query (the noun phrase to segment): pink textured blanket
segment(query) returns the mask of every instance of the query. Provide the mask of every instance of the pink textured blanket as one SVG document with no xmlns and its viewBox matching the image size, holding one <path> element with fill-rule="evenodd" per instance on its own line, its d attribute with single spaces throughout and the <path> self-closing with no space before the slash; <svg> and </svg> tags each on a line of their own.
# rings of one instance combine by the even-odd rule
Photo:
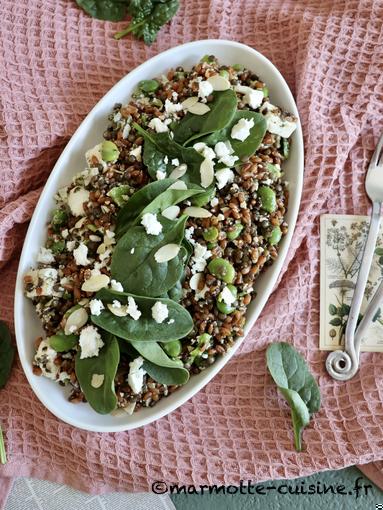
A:
<svg viewBox="0 0 383 510">
<path fill-rule="evenodd" d="M 61 150 L 86 113 L 117 80 L 148 57 L 177 44 L 201 38 L 228 38 L 251 45 L 271 59 L 285 76 L 297 100 L 305 135 L 306 165 L 303 200 L 296 232 L 280 284 L 239 353 L 205 389 L 175 412 L 153 424 L 132 432 L 111 434 L 87 433 L 58 421 L 36 400 L 18 363 L 5 390 L 0 391 L 0 422 L 5 426 L 9 462 L 0 471 L 6 477 L 29 475 L 66 483 L 90 492 L 148 490 L 153 479 L 185 483 L 238 483 L 241 478 L 257 480 L 298 476 L 357 463 L 363 464 L 383 459 L 383 355 L 363 353 L 360 373 L 349 383 L 336 383 L 324 371 L 325 353 L 318 350 L 319 312 L 319 214 L 329 212 L 366 214 L 369 206 L 363 186 L 365 168 L 383 124 L 383 2 L 379 0 L 183 0 L 181 10 L 151 48 L 129 38 L 118 42 L 111 36 L 120 25 L 91 20 L 69 0 L 1 0 L 0 7 L 0 203 L 1 317 L 11 324 L 13 290 L 19 252 L 28 223 L 40 191 Z M 324 406 L 304 435 L 306 452 L 298 454 L 294 451 L 289 413 L 265 369 L 265 349 L 269 341 L 291 340 L 307 358 L 320 383 Z"/>
</svg>

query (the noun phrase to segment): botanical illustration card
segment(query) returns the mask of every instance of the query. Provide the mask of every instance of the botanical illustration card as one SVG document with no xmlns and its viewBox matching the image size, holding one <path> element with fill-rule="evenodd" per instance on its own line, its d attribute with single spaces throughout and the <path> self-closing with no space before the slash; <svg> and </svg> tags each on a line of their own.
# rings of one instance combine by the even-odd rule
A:
<svg viewBox="0 0 383 510">
<path fill-rule="evenodd" d="M 320 331 L 320 350 L 335 350 L 344 345 L 344 335 L 349 311 L 369 226 L 369 218 L 365 216 L 345 215 L 321 215 L 321 308 Z M 383 226 L 382 224 L 374 255 L 374 258 L 364 296 L 360 319 L 379 284 L 383 279 Z M 383 302 L 382 307 L 375 316 L 362 343 L 361 351 L 383 352 Z"/>
</svg>

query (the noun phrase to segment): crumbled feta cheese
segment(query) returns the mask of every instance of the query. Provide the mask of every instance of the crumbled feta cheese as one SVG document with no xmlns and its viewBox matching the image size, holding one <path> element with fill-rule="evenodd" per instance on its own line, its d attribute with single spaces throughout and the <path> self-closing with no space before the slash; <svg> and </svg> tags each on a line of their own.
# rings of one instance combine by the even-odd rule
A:
<svg viewBox="0 0 383 510">
<path fill-rule="evenodd" d="M 57 381 L 66 383 L 64 382 L 70 381 L 70 375 L 65 371 L 64 371 L 60 373 L 58 378 Z M 63 356 L 64 358 L 64 355 Z"/>
<path fill-rule="evenodd" d="M 177 158 L 175 158 L 171 160 L 171 164 L 174 166 L 176 166 L 176 167 L 180 165 L 179 159 Z"/>
<path fill-rule="evenodd" d="M 142 146 L 140 146 L 133 149 L 129 152 L 129 154 L 135 157 L 138 162 L 140 162 L 142 159 L 141 155 L 142 151 Z"/>
<path fill-rule="evenodd" d="M 233 167 L 235 163 L 239 158 L 237 156 L 233 155 L 226 155 L 220 159 L 220 162 L 224 164 L 228 167 Z"/>
<path fill-rule="evenodd" d="M 193 274 L 199 272 L 203 272 L 207 264 L 207 259 L 211 258 L 211 251 L 209 251 L 205 245 L 202 245 L 195 241 L 194 246 L 194 253 L 192 259 L 193 264 L 191 270 Z"/>
<path fill-rule="evenodd" d="M 175 91 L 172 92 L 172 97 L 175 102 L 178 98 L 178 93 Z"/>
<path fill-rule="evenodd" d="M 221 189 L 227 185 L 228 183 L 232 183 L 234 179 L 234 174 L 232 170 L 228 168 L 224 168 L 219 170 L 215 173 L 215 175 L 217 182 L 217 186 L 220 190 Z"/>
<path fill-rule="evenodd" d="M 168 164 L 169 160 L 167 155 L 165 155 L 164 159 L 164 163 L 167 164 Z"/>
<path fill-rule="evenodd" d="M 55 365 L 54 361 L 57 356 L 57 352 L 49 346 L 49 344 L 46 340 L 40 341 L 40 343 L 37 351 L 35 355 L 34 360 L 35 364 L 40 367 L 44 376 L 50 379 L 55 380 L 59 369 L 59 367 Z"/>
<path fill-rule="evenodd" d="M 88 252 L 88 248 L 84 243 L 80 243 L 80 244 L 77 248 L 73 250 L 73 255 L 75 259 L 76 264 L 79 265 L 85 266 L 91 263 L 87 257 Z"/>
<path fill-rule="evenodd" d="M 166 178 L 166 173 L 159 170 L 156 173 L 156 179 L 158 180 L 162 180 Z"/>
<path fill-rule="evenodd" d="M 153 235 L 158 235 L 162 230 L 162 225 L 157 219 L 157 214 L 147 213 L 145 214 L 144 214 L 141 220 L 141 225 L 143 225 L 147 233 Z"/>
<path fill-rule="evenodd" d="M 106 167 L 106 163 L 102 160 L 102 143 L 100 143 L 95 146 L 87 151 L 86 150 L 85 157 L 87 162 L 89 166 L 89 167 L 98 166 L 96 165 L 101 164 Z"/>
<path fill-rule="evenodd" d="M 66 247 L 67 251 L 73 251 L 76 245 L 76 241 L 67 241 L 66 243 Z"/>
<path fill-rule="evenodd" d="M 114 279 L 112 279 L 111 282 L 111 289 L 116 291 L 119 292 L 123 292 L 123 288 L 122 284 Z"/>
<path fill-rule="evenodd" d="M 275 106 L 271 104 L 266 104 L 267 112 L 264 116 L 266 121 L 267 129 L 270 133 L 278 135 L 284 138 L 289 138 L 295 130 L 297 126 L 297 122 L 288 120 L 282 117 L 279 109 Z"/>
<path fill-rule="evenodd" d="M 79 340 L 79 344 L 81 348 L 81 352 L 80 359 L 90 358 L 91 357 L 98 356 L 99 350 L 103 347 L 104 343 L 96 327 L 90 325 L 85 327 L 81 330 Z"/>
<path fill-rule="evenodd" d="M 127 312 L 134 320 L 138 320 L 140 318 L 141 314 L 133 297 L 129 296 L 128 299 L 128 303 Z"/>
<path fill-rule="evenodd" d="M 113 119 L 114 122 L 117 123 L 121 120 L 122 117 L 120 112 L 118 112 L 114 114 Z"/>
<path fill-rule="evenodd" d="M 165 102 L 165 112 L 168 114 L 175 114 L 183 109 L 182 104 L 178 103 L 173 103 L 168 99 L 166 99 Z"/>
<path fill-rule="evenodd" d="M 213 87 L 209 81 L 200 81 L 199 84 L 198 96 L 203 99 L 209 96 L 213 91 Z"/>
<path fill-rule="evenodd" d="M 92 315 L 98 316 L 100 315 L 102 310 L 105 308 L 101 300 L 97 299 L 93 299 L 89 302 L 90 310 Z"/>
<path fill-rule="evenodd" d="M 244 118 L 241 118 L 232 128 L 231 133 L 231 137 L 238 140 L 243 141 L 247 139 L 250 135 L 250 129 L 255 126 L 254 125 L 254 120 L 252 119 L 249 120 Z"/>
<path fill-rule="evenodd" d="M 65 230 L 62 230 L 61 234 L 64 239 L 66 239 L 68 237 L 69 233 L 68 229 L 63 229 Z"/>
<path fill-rule="evenodd" d="M 131 129 L 131 125 L 128 123 L 126 123 L 123 129 L 122 134 L 123 139 L 127 139 L 130 133 Z"/>
<path fill-rule="evenodd" d="M 193 244 L 195 244 L 195 242 L 193 238 L 195 227 L 190 227 L 186 229 L 185 230 L 185 238 L 190 242 Z"/>
<path fill-rule="evenodd" d="M 214 197 L 210 202 L 211 207 L 216 207 L 219 203 L 219 199 L 216 197 Z"/>
<path fill-rule="evenodd" d="M 135 250 L 134 246 L 130 251 L 131 254 L 134 254 Z"/>
<path fill-rule="evenodd" d="M 63 291 L 55 291 L 54 287 L 57 282 L 58 278 L 58 271 L 53 268 L 44 268 L 39 270 L 35 270 L 36 286 L 40 280 L 42 282 L 39 289 L 39 296 L 61 296 Z M 36 288 L 31 293 L 27 292 L 27 297 L 34 297 L 36 294 Z"/>
<path fill-rule="evenodd" d="M 144 361 L 142 357 L 140 356 L 129 363 L 128 383 L 132 390 L 135 395 L 141 392 L 143 384 L 143 378 L 146 373 L 142 366 Z"/>
<path fill-rule="evenodd" d="M 232 304 L 236 301 L 236 298 L 235 297 L 228 287 L 227 286 L 222 290 L 221 294 L 221 298 L 223 302 L 230 306 Z"/>
<path fill-rule="evenodd" d="M 148 127 L 156 131 L 157 133 L 168 132 L 168 126 L 158 118 L 156 118 L 158 117 L 154 118 L 149 122 Z"/>
<path fill-rule="evenodd" d="M 258 89 L 254 89 L 250 87 L 241 85 L 237 85 L 235 88 L 235 91 L 244 94 L 242 100 L 244 104 L 248 104 L 251 108 L 255 109 L 259 107 L 262 103 L 264 96 L 263 91 Z"/>
<path fill-rule="evenodd" d="M 116 308 L 120 308 L 122 307 L 121 302 L 117 300 L 113 300 L 112 305 L 112 306 Z"/>
<path fill-rule="evenodd" d="M 89 191 L 84 188 L 74 188 L 69 192 L 68 197 L 68 205 L 71 211 L 74 216 L 85 216 L 86 214 L 84 210 L 83 204 L 89 201 Z"/>
<path fill-rule="evenodd" d="M 206 145 L 204 142 L 198 142 L 192 146 L 198 152 L 206 159 L 212 160 L 216 158 L 216 154 L 214 150 Z"/>
<path fill-rule="evenodd" d="M 224 142 L 221 141 L 216 144 L 214 148 L 217 158 L 222 158 L 228 155 L 232 155 L 234 151 L 229 140 Z"/>
<path fill-rule="evenodd" d="M 169 313 L 167 305 L 159 301 L 157 301 L 153 306 L 151 309 L 153 318 L 157 323 L 161 323 L 168 317 Z"/>
<path fill-rule="evenodd" d="M 48 264 L 54 262 L 55 259 L 53 254 L 51 250 L 44 247 L 41 247 L 37 258 L 37 262 L 45 264 Z"/>
<path fill-rule="evenodd" d="M 170 320 L 166 323 L 170 325 L 176 322 L 175 321 L 174 319 L 173 319 L 168 319 Z"/>
</svg>

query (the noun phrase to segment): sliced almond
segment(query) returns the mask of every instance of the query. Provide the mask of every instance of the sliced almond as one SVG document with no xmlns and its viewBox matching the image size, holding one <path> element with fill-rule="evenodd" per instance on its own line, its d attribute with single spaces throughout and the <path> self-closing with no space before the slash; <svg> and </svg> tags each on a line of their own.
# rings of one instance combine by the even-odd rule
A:
<svg viewBox="0 0 383 510">
<path fill-rule="evenodd" d="M 212 85 L 214 91 L 223 91 L 228 89 L 231 87 L 230 83 L 227 79 L 222 76 L 218 75 L 214 75 L 214 76 L 209 77 L 207 81 Z"/>
<path fill-rule="evenodd" d="M 91 386 L 96 389 L 101 387 L 103 385 L 105 377 L 104 374 L 93 374 L 92 377 L 91 382 Z"/>
<path fill-rule="evenodd" d="M 102 243 L 98 246 L 97 251 L 97 253 L 100 254 L 106 253 L 105 252 L 107 248 L 105 244 L 106 243 Z"/>
<path fill-rule="evenodd" d="M 188 108 L 188 111 L 193 114 L 202 116 L 203 115 L 210 111 L 210 107 L 206 104 L 202 103 L 197 103 L 193 106 Z"/>
<path fill-rule="evenodd" d="M 72 230 L 76 229 L 80 229 L 84 224 L 86 220 L 86 217 L 83 217 L 77 221 L 74 226 Z"/>
<path fill-rule="evenodd" d="M 102 274 L 98 274 L 100 275 L 95 274 L 97 275 L 92 275 L 89 279 L 85 280 L 80 289 L 86 292 L 96 292 L 103 288 L 107 287 L 109 283 L 110 279 L 108 275 Z"/>
<path fill-rule="evenodd" d="M 174 206 L 170 206 L 163 211 L 162 212 L 162 216 L 163 216 L 170 220 L 175 220 L 178 216 L 180 212 L 180 207 L 176 205 L 172 205 Z"/>
<path fill-rule="evenodd" d="M 189 285 L 192 290 L 197 291 L 199 287 L 199 284 L 203 275 L 203 273 L 196 273 L 190 278 Z"/>
<path fill-rule="evenodd" d="M 201 218 L 207 218 L 212 216 L 212 213 L 206 209 L 205 209 L 201 207 L 189 206 L 191 207 L 187 207 L 184 211 L 184 214 L 186 214 L 192 217 Z"/>
<path fill-rule="evenodd" d="M 179 181 L 175 181 L 172 185 L 170 185 L 168 189 L 186 190 L 187 190 L 187 186 L 186 186 L 185 182 L 178 180 Z"/>
<path fill-rule="evenodd" d="M 198 97 L 189 97 L 181 103 L 184 110 L 186 110 L 195 105 L 199 101 Z"/>
<path fill-rule="evenodd" d="M 93 241 L 94 242 L 98 242 L 102 240 L 99 236 L 91 234 L 90 236 L 89 234 L 89 240 Z"/>
<path fill-rule="evenodd" d="M 168 261 L 174 258 L 178 255 L 180 248 L 180 246 L 174 243 L 170 243 L 163 246 L 159 249 L 157 251 L 154 256 L 155 260 L 159 263 L 167 262 Z"/>
<path fill-rule="evenodd" d="M 68 335 L 78 331 L 79 329 L 87 323 L 88 319 L 88 314 L 85 309 L 81 307 L 72 312 L 68 317 L 65 324 L 64 331 L 65 334 Z"/>
<path fill-rule="evenodd" d="M 209 187 L 212 183 L 214 179 L 214 163 L 212 160 L 205 158 L 200 167 L 201 185 L 201 186 L 205 188 Z"/>
<path fill-rule="evenodd" d="M 169 176 L 169 178 L 174 179 L 178 179 L 184 175 L 186 173 L 187 169 L 187 165 L 185 164 L 181 164 L 173 170 Z"/>
<path fill-rule="evenodd" d="M 118 317 L 126 317 L 128 314 L 128 307 L 127 305 L 123 305 L 118 307 L 114 306 L 113 305 L 109 303 L 107 306 L 111 313 L 114 315 Z"/>
</svg>

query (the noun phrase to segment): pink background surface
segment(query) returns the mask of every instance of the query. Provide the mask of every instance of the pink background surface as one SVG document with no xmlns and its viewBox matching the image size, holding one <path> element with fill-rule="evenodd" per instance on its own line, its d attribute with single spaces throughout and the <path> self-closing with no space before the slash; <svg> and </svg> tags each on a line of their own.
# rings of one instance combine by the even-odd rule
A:
<svg viewBox="0 0 383 510">
<path fill-rule="evenodd" d="M 116 42 L 112 34 L 124 25 L 91 20 L 69 0 L 1 0 L 0 9 L 0 256 L 2 291 L 0 297 L 0 317 L 12 324 L 14 284 L 18 259 L 27 225 L 46 179 L 63 147 L 88 111 L 117 80 L 147 58 L 180 43 L 205 38 L 227 38 L 245 43 L 265 54 L 284 74 L 297 100 L 305 135 L 306 161 L 303 201 L 295 235 L 279 286 L 240 351 L 204 390 L 172 414 L 139 430 L 113 434 L 87 433 L 58 421 L 36 400 L 17 362 L 8 386 L 0 392 L 0 421 L 5 428 L 9 463 L 0 469 L 0 477 L 31 476 L 65 483 L 90 492 L 114 490 L 145 491 L 155 479 L 186 483 L 239 483 L 240 479 L 260 480 L 306 475 L 312 472 L 383 460 L 383 355 L 363 353 L 360 373 L 348 383 L 333 382 L 324 372 L 325 353 L 318 350 L 319 314 L 319 215 L 325 212 L 367 214 L 369 206 L 363 187 L 365 168 L 381 130 L 383 115 L 383 2 L 379 0 L 316 1 L 312 0 L 206 0 L 182 1 L 181 9 L 170 25 L 163 29 L 156 44 L 149 48 L 130 38 Z M 289 413 L 267 373 L 264 359 L 267 343 L 280 340 L 291 341 L 306 357 L 319 382 L 324 405 L 304 434 L 306 451 L 297 455 L 293 448 Z"/>
</svg>

